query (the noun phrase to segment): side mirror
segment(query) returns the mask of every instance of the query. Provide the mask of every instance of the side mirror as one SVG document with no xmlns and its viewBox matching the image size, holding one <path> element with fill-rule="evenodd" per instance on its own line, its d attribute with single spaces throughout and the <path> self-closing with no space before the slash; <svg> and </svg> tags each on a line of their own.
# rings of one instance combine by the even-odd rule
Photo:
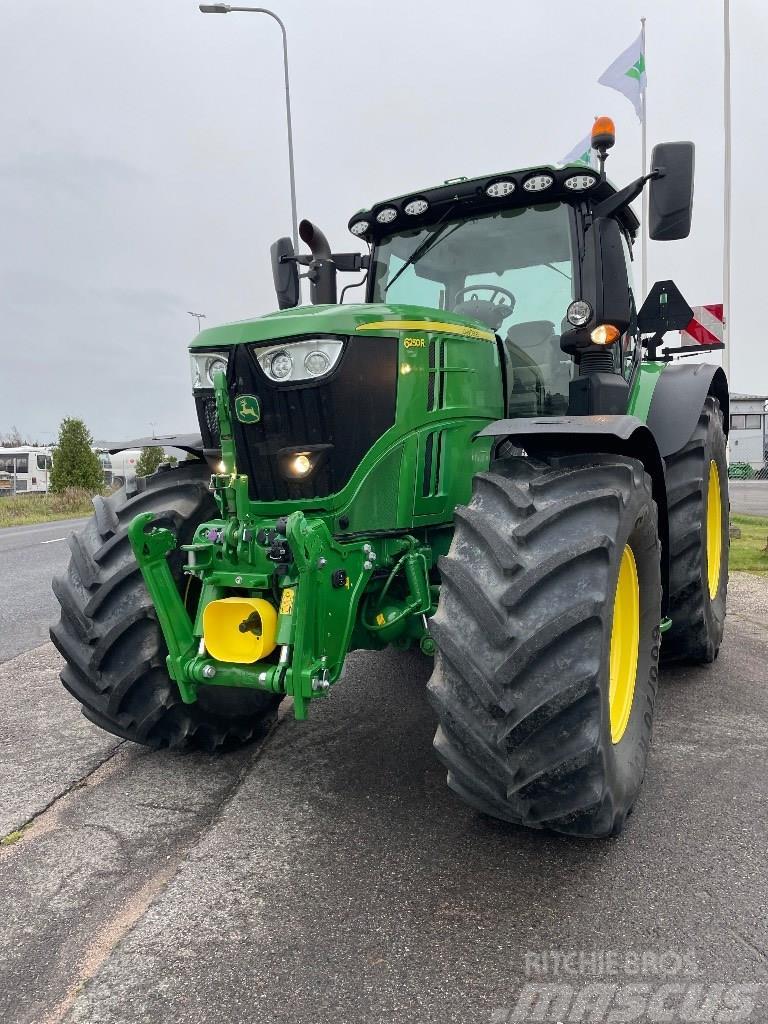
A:
<svg viewBox="0 0 768 1024">
<path fill-rule="evenodd" d="M 651 169 L 661 171 L 661 176 L 651 179 L 649 191 L 649 234 L 651 239 L 663 241 L 688 237 L 691 226 L 693 198 L 695 146 L 692 142 L 662 143 L 654 147 L 651 157 Z"/>
<path fill-rule="evenodd" d="M 298 267 L 294 259 L 295 255 L 293 244 L 290 238 L 282 237 L 271 245 L 270 250 L 273 278 L 279 309 L 293 308 L 299 304 L 300 293 Z"/>
</svg>

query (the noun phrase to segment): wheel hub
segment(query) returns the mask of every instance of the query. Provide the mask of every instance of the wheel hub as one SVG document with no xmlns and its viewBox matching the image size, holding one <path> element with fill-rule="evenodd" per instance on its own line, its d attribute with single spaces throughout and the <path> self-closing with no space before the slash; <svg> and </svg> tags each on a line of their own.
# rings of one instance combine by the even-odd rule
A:
<svg viewBox="0 0 768 1024">
<path fill-rule="evenodd" d="M 614 602 L 610 649 L 609 704 L 612 743 L 617 744 L 623 736 L 629 721 L 634 695 L 637 667 L 640 629 L 639 600 L 639 588 L 636 561 L 631 547 L 627 543 L 622 554 Z"/>
<path fill-rule="evenodd" d="M 707 497 L 707 535 L 706 548 L 708 585 L 710 597 L 713 601 L 717 595 L 719 588 L 721 569 L 722 543 L 722 505 L 719 475 L 716 463 L 713 459 L 710 463 Z"/>
</svg>

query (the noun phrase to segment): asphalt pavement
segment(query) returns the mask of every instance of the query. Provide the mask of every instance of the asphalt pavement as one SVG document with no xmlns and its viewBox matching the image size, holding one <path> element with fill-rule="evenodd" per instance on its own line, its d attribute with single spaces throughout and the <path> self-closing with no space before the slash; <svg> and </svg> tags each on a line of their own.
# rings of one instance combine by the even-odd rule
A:
<svg viewBox="0 0 768 1024">
<path fill-rule="evenodd" d="M 425 658 L 393 652 L 353 654 L 345 678 L 305 723 L 296 723 L 285 703 L 279 725 L 261 745 L 218 758 L 150 752 L 108 736 L 89 724 L 56 680 L 60 659 L 48 643 L 0 665 L 0 834 L 17 840 L 0 847 L 0 1020 L 14 1024 L 234 1024 L 255 1021 L 325 1024 L 416 1024 L 528 1020 L 768 1020 L 768 874 L 765 870 L 768 738 L 768 581 L 740 573 L 733 577 L 725 643 L 715 665 L 663 672 L 654 741 L 644 793 L 621 838 L 593 843 L 521 830 L 478 816 L 450 794 L 430 746 L 435 723 L 424 692 L 429 669 Z M 599 1013 L 594 999 L 617 999 L 634 984 L 637 1013 Z M 520 1010 L 532 987 L 566 1002 Z M 587 1000 L 583 1014 L 570 999 Z"/>
<path fill-rule="evenodd" d="M 48 637 L 49 624 L 56 617 L 57 605 L 51 589 L 52 576 L 66 569 L 70 554 L 66 539 L 69 534 L 83 524 L 84 518 L 29 526 L 0 528 L 0 570 L 3 582 L 0 604 L 0 663 L 44 642 Z"/>
<path fill-rule="evenodd" d="M 732 512 L 751 515 L 768 516 L 768 480 L 729 480 L 729 493 Z"/>
</svg>

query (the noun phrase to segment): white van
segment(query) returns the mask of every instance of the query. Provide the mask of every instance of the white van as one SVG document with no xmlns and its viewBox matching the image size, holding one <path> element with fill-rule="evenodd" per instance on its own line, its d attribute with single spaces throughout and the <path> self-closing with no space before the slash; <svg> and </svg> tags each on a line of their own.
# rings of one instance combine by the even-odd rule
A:
<svg viewBox="0 0 768 1024">
<path fill-rule="evenodd" d="M 51 447 L 19 446 L 17 447 L 0 447 L 0 496 L 22 493 L 43 493 L 48 491 L 50 471 L 52 466 Z"/>
</svg>

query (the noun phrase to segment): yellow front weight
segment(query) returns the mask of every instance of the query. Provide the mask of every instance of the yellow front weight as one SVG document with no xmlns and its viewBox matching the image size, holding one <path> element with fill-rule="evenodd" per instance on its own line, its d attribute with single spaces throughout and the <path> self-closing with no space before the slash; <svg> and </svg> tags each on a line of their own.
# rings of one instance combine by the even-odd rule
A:
<svg viewBox="0 0 768 1024">
<path fill-rule="evenodd" d="M 264 599 L 249 597 L 229 597 L 210 602 L 203 612 L 203 632 L 206 651 L 216 660 L 236 664 L 248 664 L 257 662 L 268 656 L 276 646 L 277 613 L 274 607 Z"/>
</svg>

